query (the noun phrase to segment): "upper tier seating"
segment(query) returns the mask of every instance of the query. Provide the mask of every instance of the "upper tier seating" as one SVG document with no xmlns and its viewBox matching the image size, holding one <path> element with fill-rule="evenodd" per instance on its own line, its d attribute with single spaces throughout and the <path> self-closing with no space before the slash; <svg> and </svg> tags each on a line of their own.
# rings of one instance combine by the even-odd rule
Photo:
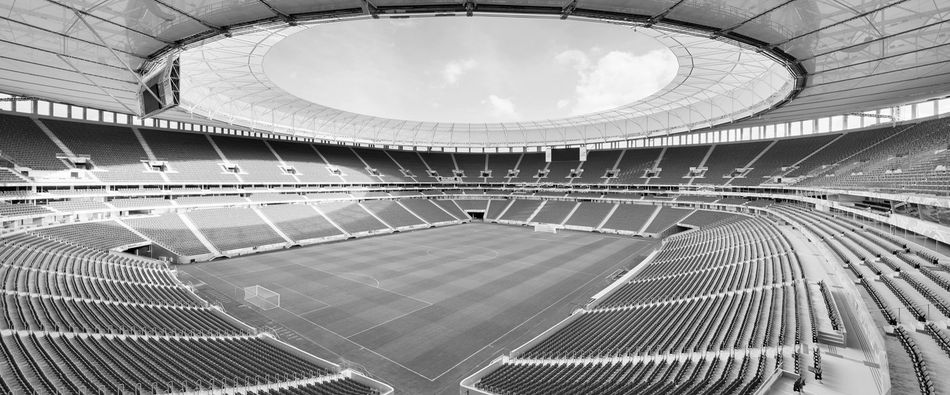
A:
<svg viewBox="0 0 950 395">
<path fill-rule="evenodd" d="M 692 184 L 705 184 L 722 185 L 729 181 L 734 175 L 737 168 L 742 168 L 763 151 L 771 142 L 750 142 L 752 143 L 728 144 L 717 144 L 704 165 L 707 169 L 702 177 L 693 179 Z"/>
<path fill-rule="evenodd" d="M 312 145 L 277 141 L 269 141 L 270 146 L 274 149 L 286 165 L 293 167 L 296 172 L 296 176 L 301 182 L 310 183 L 340 183 L 341 179 L 329 171 L 326 164 L 317 152 Z"/>
<path fill-rule="evenodd" d="M 653 168 L 662 150 L 657 148 L 650 148 L 648 149 L 629 149 L 625 151 L 618 167 L 619 171 L 616 179 L 609 182 L 612 184 L 644 184 L 647 180 L 643 177 L 646 171 Z"/>
<path fill-rule="evenodd" d="M 510 182 L 517 183 L 534 183 L 539 180 L 536 177 L 539 171 L 544 169 L 548 166 L 545 160 L 545 154 L 541 153 L 524 153 L 518 166 L 519 173 L 518 173 L 517 177 L 512 177 Z M 566 183 L 567 180 L 559 179 L 560 180 L 550 182 Z"/>
<path fill-rule="evenodd" d="M 839 136 L 840 135 L 821 135 L 807 138 L 796 138 L 779 140 L 772 145 L 756 161 L 751 164 L 752 169 L 742 177 L 732 179 L 730 185 L 746 186 L 757 185 L 768 182 L 770 177 L 783 174 L 782 168 L 791 166 Z"/>
<path fill-rule="evenodd" d="M 290 175 L 282 171 L 276 157 L 263 140 L 218 136 L 213 136 L 212 139 L 229 163 L 237 164 L 241 173 L 241 179 L 248 182 L 277 183 L 286 183 L 297 181 Z"/>
<path fill-rule="evenodd" d="M 103 181 L 123 181 L 134 180 L 144 182 L 163 182 L 162 177 L 156 172 L 146 172 L 147 168 L 141 161 L 149 159 L 146 153 L 130 128 L 118 126 L 48 119 L 43 121 L 56 136 L 77 155 L 89 155 L 97 170 L 106 170 L 95 172 L 96 177 Z"/>
<path fill-rule="evenodd" d="M 410 172 L 414 177 L 415 181 L 420 182 L 431 182 L 435 180 L 434 178 L 429 176 L 427 167 L 420 158 L 419 153 L 411 151 L 404 151 L 394 150 L 388 152 L 393 159 L 397 163 L 404 169 Z"/>
<path fill-rule="evenodd" d="M 357 148 L 353 147 L 353 149 L 368 165 L 379 173 L 379 177 L 385 182 L 389 183 L 396 182 L 412 182 L 412 179 L 404 176 L 399 167 L 384 150 L 374 149 Z"/>
<path fill-rule="evenodd" d="M 685 184 L 689 182 L 690 168 L 699 166 L 705 156 L 709 151 L 709 146 L 699 146 L 695 147 L 670 147 L 663 153 L 661 161 L 657 166 L 661 170 L 657 178 L 650 180 L 649 184 L 664 185 L 672 185 Z"/>
<path fill-rule="evenodd" d="M 574 181 L 570 178 L 572 170 L 580 169 L 580 161 L 553 161 L 548 163 L 548 170 L 549 172 L 546 178 L 541 182 L 569 183 Z"/>
<path fill-rule="evenodd" d="M 64 170 L 68 167 L 55 156 L 62 151 L 39 127 L 34 120 L 27 117 L 4 114 L 0 114 L 0 154 L 15 161 L 17 165 L 37 170 Z"/>
<path fill-rule="evenodd" d="M 789 177 L 808 175 L 814 176 L 822 174 L 830 169 L 835 164 L 871 146 L 881 142 L 903 128 L 890 128 L 886 127 L 871 130 L 847 133 L 799 163 L 796 169 L 785 175 Z M 899 139 L 900 135 L 894 137 Z"/>
<path fill-rule="evenodd" d="M 877 188 L 917 190 L 932 193 L 945 194 L 950 181 L 950 172 L 938 170 L 938 166 L 950 167 L 950 125 L 947 120 L 937 119 L 910 126 L 901 126 L 894 129 L 900 130 L 900 134 L 890 138 L 884 143 L 874 145 L 830 169 L 822 176 L 807 178 L 796 185 L 853 188 Z"/>
<path fill-rule="evenodd" d="M 464 175 L 463 181 L 468 182 L 483 182 L 482 173 L 486 168 L 486 154 L 473 154 L 457 153 L 453 155 L 458 166 Z"/>
<path fill-rule="evenodd" d="M 586 160 L 583 164 L 583 171 L 580 178 L 573 180 L 572 184 L 603 184 L 606 179 L 604 177 L 607 171 L 613 170 L 621 151 L 613 151 L 599 150 L 597 151 L 588 151 Z"/>
<path fill-rule="evenodd" d="M 158 160 L 165 160 L 169 162 L 170 171 L 166 174 L 170 180 L 176 182 L 213 182 L 234 183 L 239 180 L 235 175 L 226 173 L 220 164 L 224 162 L 211 145 L 206 135 L 185 133 L 177 133 L 141 128 L 140 132 Z"/>
<path fill-rule="evenodd" d="M 285 205 L 274 205 L 261 207 L 260 211 L 285 234 L 293 240 L 298 241 L 341 235 L 343 233 L 330 223 L 321 215 L 314 210 L 312 206 L 301 204 L 289 204 Z"/>
<path fill-rule="evenodd" d="M 770 140 L 704 145 L 590 151 L 585 162 L 565 161 L 546 163 L 543 153 L 454 153 L 371 149 L 358 147 L 310 144 L 138 128 L 158 161 L 168 161 L 164 176 L 142 164 L 147 154 L 131 127 L 42 118 L 76 154 L 89 154 L 100 171 L 90 173 L 105 181 L 162 183 L 166 176 L 172 183 L 235 183 L 242 180 L 249 183 L 325 183 L 436 182 L 431 170 L 444 178 L 454 179 L 456 169 L 465 174 L 456 181 L 465 182 L 590 184 L 713 185 L 751 186 L 795 182 L 800 186 L 886 189 L 944 195 L 950 180 L 950 143 L 948 122 L 941 119 L 841 133 L 828 133 Z M 67 165 L 55 157 L 61 150 L 43 132 L 34 120 L 14 115 L 2 115 L 0 133 L 20 133 L 0 144 L 0 154 L 10 155 L 8 160 L 42 169 L 67 169 Z M 6 169 L 0 171 L 0 182 L 29 182 Z M 31 173 L 38 182 L 51 175 Z M 488 179 L 481 178 L 483 168 L 492 172 Z M 616 177 L 604 178 L 607 170 L 616 171 Z M 569 177 L 573 168 L 581 171 L 578 177 Z M 508 170 L 518 170 L 516 177 L 508 177 Z M 19 158 L 25 150 L 38 153 Z M 735 170 L 749 165 L 745 174 Z M 660 168 L 658 175 L 647 173 Z M 547 177 L 537 176 L 546 169 Z M 211 141 L 221 150 L 220 156 Z M 339 176 L 329 170 L 339 170 Z"/>
<path fill-rule="evenodd" d="M 176 213 L 167 213 L 161 215 L 150 217 L 126 219 L 123 221 L 152 240 L 169 250 L 182 256 L 200 255 L 210 253 L 209 251 L 179 217 Z"/>
<path fill-rule="evenodd" d="M 222 208 L 191 211 L 186 214 L 205 237 L 220 251 L 234 250 L 283 243 L 287 242 L 266 223 L 260 217 L 254 210 L 247 208 Z"/>
<path fill-rule="evenodd" d="M 342 146 L 319 146 L 318 150 L 330 165 L 334 166 L 340 170 L 342 178 L 349 183 L 376 183 L 380 182 L 378 177 L 373 176 L 367 169 L 367 165 L 348 147 Z"/>
<path fill-rule="evenodd" d="M 507 183 L 509 170 L 515 170 L 518 163 L 522 155 L 520 154 L 506 154 L 488 153 L 488 168 L 491 172 L 491 177 L 487 179 L 488 182 L 499 183 Z"/>
<path fill-rule="evenodd" d="M 456 169 L 452 154 L 430 152 L 428 153 L 420 153 L 421 157 L 428 167 L 430 169 L 438 173 L 438 176 L 445 178 L 452 178 L 455 176 L 454 171 Z"/>
</svg>

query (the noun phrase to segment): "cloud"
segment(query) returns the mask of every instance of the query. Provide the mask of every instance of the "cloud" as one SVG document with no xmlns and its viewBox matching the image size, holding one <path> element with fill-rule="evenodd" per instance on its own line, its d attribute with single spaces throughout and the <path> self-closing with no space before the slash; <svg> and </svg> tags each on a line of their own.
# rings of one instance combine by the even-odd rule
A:
<svg viewBox="0 0 950 395">
<path fill-rule="evenodd" d="M 570 100 L 566 99 L 561 99 L 556 102 L 556 107 L 559 109 L 563 109 L 567 107 L 570 103 Z"/>
<path fill-rule="evenodd" d="M 577 71 L 579 79 L 575 88 L 576 99 L 570 115 L 577 115 L 600 111 L 617 107 L 645 98 L 660 89 L 675 76 L 678 66 L 675 56 L 665 50 L 654 50 L 638 56 L 628 52 L 611 51 L 593 61 L 587 54 L 578 50 L 568 50 L 556 55 L 555 60 L 562 64 L 571 66 Z"/>
<path fill-rule="evenodd" d="M 487 101 L 491 109 L 491 114 L 496 117 L 502 117 L 507 118 L 518 117 L 513 101 L 507 98 L 503 98 L 493 94 L 488 97 Z"/>
<path fill-rule="evenodd" d="M 554 58 L 558 63 L 572 66 L 580 72 L 587 70 L 590 66 L 589 56 L 580 50 L 572 49 L 561 52 Z"/>
<path fill-rule="evenodd" d="M 454 60 L 447 63 L 442 70 L 442 75 L 445 82 L 449 84 L 453 84 L 457 83 L 462 74 L 475 68 L 479 64 L 473 59 L 466 59 L 464 60 Z"/>
</svg>

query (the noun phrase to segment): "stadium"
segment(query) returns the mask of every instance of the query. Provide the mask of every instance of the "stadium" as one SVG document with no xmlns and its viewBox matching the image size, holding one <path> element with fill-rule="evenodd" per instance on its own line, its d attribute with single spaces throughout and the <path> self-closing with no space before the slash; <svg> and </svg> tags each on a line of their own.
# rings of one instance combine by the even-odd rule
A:
<svg viewBox="0 0 950 395">
<path fill-rule="evenodd" d="M 950 394 L 950 3 L 930 0 L 329 0 L 23 0 L 3 2 L 0 41 L 0 392 L 5 394 L 106 393 L 281 394 L 764 394 L 768 393 L 861 394 Z"/>
</svg>

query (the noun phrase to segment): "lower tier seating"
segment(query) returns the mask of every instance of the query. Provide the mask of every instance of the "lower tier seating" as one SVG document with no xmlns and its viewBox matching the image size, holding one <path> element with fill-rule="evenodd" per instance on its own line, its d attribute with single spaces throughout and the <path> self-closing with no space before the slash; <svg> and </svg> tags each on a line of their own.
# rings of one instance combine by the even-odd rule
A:
<svg viewBox="0 0 950 395">
<path fill-rule="evenodd" d="M 186 214 L 200 231 L 218 250 L 224 251 L 283 243 L 287 242 L 271 228 L 254 210 L 247 208 L 222 208 L 191 211 Z"/>
</svg>

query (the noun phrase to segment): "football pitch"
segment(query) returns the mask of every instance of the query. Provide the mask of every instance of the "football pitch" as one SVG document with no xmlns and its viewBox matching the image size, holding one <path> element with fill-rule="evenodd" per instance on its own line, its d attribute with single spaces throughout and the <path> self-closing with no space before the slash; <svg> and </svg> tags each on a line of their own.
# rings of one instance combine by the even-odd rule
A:
<svg viewBox="0 0 950 395">
<path fill-rule="evenodd" d="M 181 267 L 187 281 L 198 282 L 201 294 L 223 304 L 227 311 L 256 326 L 276 327 L 281 339 L 331 361 L 350 365 L 390 384 L 400 393 L 458 393 L 458 381 L 491 359 L 505 353 L 544 331 L 608 284 L 608 276 L 618 269 L 635 266 L 651 251 L 656 242 L 582 232 L 536 233 L 531 228 L 485 224 L 466 224 L 313 246 Z M 280 307 L 264 312 L 244 304 L 242 287 L 260 285 L 280 294 Z"/>
</svg>

